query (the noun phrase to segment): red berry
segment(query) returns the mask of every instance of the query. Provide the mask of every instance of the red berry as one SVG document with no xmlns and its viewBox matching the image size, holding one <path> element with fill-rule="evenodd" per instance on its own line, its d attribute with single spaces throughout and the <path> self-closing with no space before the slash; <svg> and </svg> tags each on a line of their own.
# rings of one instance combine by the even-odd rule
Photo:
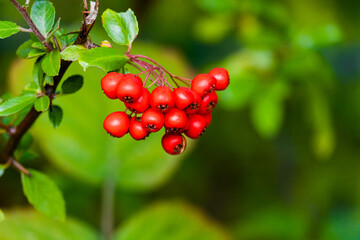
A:
<svg viewBox="0 0 360 240">
<path fill-rule="evenodd" d="M 166 133 L 163 137 L 161 142 L 164 150 L 168 153 L 172 155 L 174 155 L 181 154 L 186 148 L 187 143 L 185 138 L 184 136 L 180 134 Z"/>
<path fill-rule="evenodd" d="M 206 126 L 207 128 L 210 124 L 212 119 L 212 115 L 211 112 L 203 115 L 206 121 Z"/>
<path fill-rule="evenodd" d="M 191 89 L 190 89 L 186 87 L 181 87 L 174 89 L 173 94 L 174 92 L 175 100 L 175 105 L 178 109 L 183 110 L 190 105 L 193 101 L 194 97 L 192 93 L 191 94 Z"/>
<path fill-rule="evenodd" d="M 213 91 L 215 87 L 216 83 L 216 79 L 211 75 L 207 74 L 199 74 L 192 80 L 191 87 L 192 90 L 200 94 L 200 96 L 206 95 L 205 94 Z"/>
<path fill-rule="evenodd" d="M 150 98 L 150 92 L 145 88 L 143 88 L 142 94 L 138 100 L 132 103 L 125 103 L 125 106 L 131 111 L 135 113 L 142 113 L 148 109 L 149 108 Z"/>
<path fill-rule="evenodd" d="M 229 84 L 230 79 L 229 78 L 229 74 L 227 70 L 223 68 L 214 68 L 208 73 L 211 75 L 215 77 L 216 81 L 215 90 L 222 90 L 226 89 L 226 88 Z"/>
<path fill-rule="evenodd" d="M 198 114 L 193 114 L 188 116 L 188 124 L 187 128 L 185 132 L 186 136 L 187 136 L 194 139 L 198 138 L 205 132 L 206 128 L 206 120 L 202 115 Z"/>
<path fill-rule="evenodd" d="M 168 87 L 164 86 L 157 86 L 152 92 L 150 96 L 150 105 L 155 109 L 156 109 L 161 112 L 165 112 L 169 109 L 175 105 L 175 99 L 173 93 Z"/>
<path fill-rule="evenodd" d="M 142 80 L 137 76 L 133 74 L 125 74 L 123 80 L 119 82 L 117 89 L 117 97 L 122 101 L 130 103 L 138 100 L 142 94 L 143 88 Z"/>
<path fill-rule="evenodd" d="M 130 121 L 129 132 L 132 137 L 136 140 L 142 140 L 146 138 L 149 134 L 149 133 L 146 128 L 145 128 L 141 122 L 141 118 L 139 117 L 134 117 L 136 116 L 132 117 Z"/>
<path fill-rule="evenodd" d="M 129 119 L 128 115 L 124 112 L 113 112 L 106 117 L 104 121 L 103 126 L 106 131 L 113 136 L 118 138 L 123 136 L 128 132 L 129 128 Z"/>
<path fill-rule="evenodd" d="M 164 124 L 165 128 L 169 130 L 171 132 L 180 132 L 186 125 L 187 121 L 187 117 L 185 112 L 180 110 L 176 108 L 173 108 L 169 110 L 169 112 L 164 115 Z"/>
<path fill-rule="evenodd" d="M 211 112 L 216 106 L 218 101 L 218 97 L 215 91 L 210 93 L 206 94 L 203 98 L 201 102 L 200 107 L 198 113 L 202 114 L 206 114 Z"/>
<path fill-rule="evenodd" d="M 150 132 L 156 132 L 160 130 L 163 127 L 164 123 L 164 115 L 161 113 L 155 110 L 155 109 L 150 108 L 144 112 L 141 118 L 141 122 L 146 129 Z"/>
<path fill-rule="evenodd" d="M 122 79 L 124 75 L 120 73 L 112 72 L 111 72 L 107 74 L 101 79 L 101 86 L 106 96 L 111 99 L 116 99 L 117 97 L 116 90 L 117 92 L 117 87 L 119 83 Z"/>
<path fill-rule="evenodd" d="M 193 101 L 185 110 L 186 113 L 188 114 L 192 114 L 198 112 L 201 102 L 202 101 L 201 98 L 200 94 L 192 90 L 191 91 L 191 92 L 193 96 Z"/>
</svg>

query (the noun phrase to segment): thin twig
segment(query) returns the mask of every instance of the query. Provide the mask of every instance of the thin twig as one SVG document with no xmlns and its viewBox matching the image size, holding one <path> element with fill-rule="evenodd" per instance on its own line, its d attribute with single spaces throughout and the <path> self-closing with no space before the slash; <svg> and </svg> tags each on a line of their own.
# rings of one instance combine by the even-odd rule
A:
<svg viewBox="0 0 360 240">
<path fill-rule="evenodd" d="M 31 176 L 31 173 L 23 166 L 15 159 L 12 156 L 9 160 L 9 163 L 14 167 L 20 172 L 26 174 L 27 176 Z"/>
<path fill-rule="evenodd" d="M 24 18 L 27 23 L 32 31 L 36 36 L 50 52 L 51 51 L 53 50 L 53 47 L 47 42 L 45 38 L 40 32 L 31 19 L 28 13 L 27 12 L 26 7 L 21 6 L 16 0 L 10 0 L 10 1 L 17 9 Z"/>
<path fill-rule="evenodd" d="M 19 31 L 31 33 L 34 32 L 30 29 L 28 29 L 20 27 L 19 29 L 21 30 Z"/>
</svg>

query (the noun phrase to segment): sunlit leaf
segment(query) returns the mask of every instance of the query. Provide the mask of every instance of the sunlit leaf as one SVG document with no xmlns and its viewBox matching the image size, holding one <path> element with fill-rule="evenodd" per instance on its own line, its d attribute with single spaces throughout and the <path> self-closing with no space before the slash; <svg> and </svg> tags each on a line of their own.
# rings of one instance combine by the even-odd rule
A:
<svg viewBox="0 0 360 240">
<path fill-rule="evenodd" d="M 110 9 L 106 9 L 102 15 L 103 26 L 106 31 L 111 39 L 116 43 L 122 45 L 128 45 L 132 43 L 136 37 L 139 31 L 138 24 L 137 20 L 132 10 L 130 8 L 125 12 L 120 12 L 118 13 Z"/>
<path fill-rule="evenodd" d="M 33 104 L 36 99 L 36 95 L 32 94 L 26 94 L 16 97 L 12 98 L 6 101 L 0 105 L 0 116 L 7 116 L 18 112 L 30 105 Z"/>
<path fill-rule="evenodd" d="M 16 24 L 12 22 L 8 21 L 0 21 L 0 39 L 6 38 L 14 34 L 15 34 L 20 31 L 20 27 Z"/>
<path fill-rule="evenodd" d="M 39 211 L 50 217 L 60 220 L 65 220 L 65 203 L 62 194 L 58 188 L 52 180 L 42 173 L 34 170 L 30 170 L 31 176 L 28 176 L 22 173 L 21 177 L 23 188 L 24 193 L 30 203 Z"/>
<path fill-rule="evenodd" d="M 74 61 L 78 60 L 80 52 L 86 50 L 86 48 L 80 45 L 73 45 L 64 49 L 61 53 L 61 58 L 68 61 Z"/>
<path fill-rule="evenodd" d="M 58 75 L 60 68 L 60 63 L 61 59 L 60 57 L 60 53 L 58 49 L 56 49 L 48 53 L 43 57 L 41 65 L 43 69 L 44 73 L 45 73 L 49 76 L 54 76 Z"/>
<path fill-rule="evenodd" d="M 49 107 L 50 103 L 50 100 L 48 96 L 46 95 L 45 95 L 41 97 L 36 99 L 34 106 L 37 111 L 42 112 L 46 111 Z"/>
<path fill-rule="evenodd" d="M 79 55 L 79 62 L 83 67 L 85 72 L 88 67 L 93 66 L 98 67 L 102 69 L 106 72 L 114 70 L 119 69 L 124 66 L 128 59 L 124 54 L 112 48 L 102 47 L 97 47 L 99 48 L 95 48 L 85 51 L 81 51 Z"/>
<path fill-rule="evenodd" d="M 54 23 L 55 15 L 55 9 L 52 3 L 46 0 L 39 0 L 35 1 L 31 9 L 30 16 L 35 25 L 38 29 L 42 35 L 46 37 L 49 31 L 51 31 L 52 27 Z"/>
</svg>

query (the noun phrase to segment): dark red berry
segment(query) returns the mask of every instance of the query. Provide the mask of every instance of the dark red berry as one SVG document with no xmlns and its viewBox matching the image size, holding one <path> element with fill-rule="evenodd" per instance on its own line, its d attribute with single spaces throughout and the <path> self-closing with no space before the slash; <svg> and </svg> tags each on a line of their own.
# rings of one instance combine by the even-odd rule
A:
<svg viewBox="0 0 360 240">
<path fill-rule="evenodd" d="M 216 81 L 215 90 L 222 90 L 226 89 L 226 88 L 229 84 L 230 79 L 229 78 L 229 74 L 227 70 L 223 68 L 214 68 L 208 73 L 211 75 L 215 77 Z"/>
<path fill-rule="evenodd" d="M 187 143 L 185 138 L 184 136 L 180 134 L 167 133 L 162 137 L 162 141 L 161 142 L 164 150 L 168 153 L 172 155 L 177 155 L 182 153 L 186 148 Z"/>
<path fill-rule="evenodd" d="M 176 133 L 181 132 L 184 127 L 186 126 L 187 120 L 187 116 L 185 112 L 176 108 L 171 108 L 164 116 L 164 124 L 165 128 L 169 130 L 171 132 Z"/>
<path fill-rule="evenodd" d="M 119 83 L 123 78 L 124 75 L 120 73 L 112 72 L 111 72 L 107 74 L 101 79 L 101 86 L 106 96 L 111 99 L 116 99 L 117 97 L 117 87 Z"/>
<path fill-rule="evenodd" d="M 125 101 L 125 106 L 131 111 L 135 113 L 142 113 L 148 109 L 149 108 L 150 98 L 150 92 L 145 88 L 143 88 L 142 94 L 138 100 L 132 103 L 126 103 Z"/>
<path fill-rule="evenodd" d="M 124 78 L 119 83 L 117 89 L 117 96 L 121 101 L 129 103 L 134 102 L 138 100 L 142 94 L 143 88 L 142 80 L 137 76 L 133 74 L 125 74 Z"/>
<path fill-rule="evenodd" d="M 150 132 L 156 132 L 160 130 L 163 127 L 164 123 L 164 115 L 160 112 L 159 112 L 152 108 L 150 108 L 144 112 L 141 118 L 141 122 L 146 129 Z"/>
<path fill-rule="evenodd" d="M 168 87 L 164 86 L 157 86 L 152 92 L 150 96 L 150 105 L 155 109 L 161 112 L 165 112 L 169 109 L 175 105 L 175 99 L 173 93 Z"/>
<path fill-rule="evenodd" d="M 193 114 L 188 116 L 188 124 L 187 128 L 185 132 L 186 136 L 187 136 L 194 139 L 198 138 L 205 132 L 206 128 L 206 120 L 202 115 L 198 114 Z"/>
<path fill-rule="evenodd" d="M 106 131 L 113 136 L 118 138 L 123 136 L 128 132 L 129 128 L 129 118 L 127 114 L 123 112 L 113 112 L 106 117 L 104 121 L 103 126 Z"/>
<path fill-rule="evenodd" d="M 211 112 L 203 115 L 206 121 L 206 126 L 207 128 L 210 124 L 212 119 L 212 115 Z"/>
<path fill-rule="evenodd" d="M 192 114 L 198 112 L 202 100 L 200 94 L 192 90 L 191 91 L 191 92 L 193 96 L 193 101 L 185 110 L 186 113 L 188 114 Z"/>
<path fill-rule="evenodd" d="M 198 113 L 202 114 L 206 114 L 211 112 L 216 106 L 218 101 L 218 97 L 215 91 L 210 93 L 206 94 L 203 98 L 201 102 L 200 107 Z"/>
<path fill-rule="evenodd" d="M 145 128 L 141 122 L 141 118 L 139 117 L 134 117 L 136 116 L 132 117 L 130 121 L 129 132 L 132 137 L 136 140 L 142 140 L 146 138 L 149 134 L 149 133 L 146 128 Z"/>
<path fill-rule="evenodd" d="M 192 93 L 191 94 L 191 89 L 190 89 L 186 87 L 180 87 L 175 89 L 174 89 L 173 93 L 175 98 L 175 105 L 178 109 L 183 110 L 190 105 L 193 101 L 194 97 Z"/>
<path fill-rule="evenodd" d="M 200 94 L 200 96 L 206 95 L 205 94 L 213 91 L 216 85 L 216 80 L 212 75 L 206 74 L 199 74 L 192 80 L 191 87 L 192 90 Z"/>
</svg>

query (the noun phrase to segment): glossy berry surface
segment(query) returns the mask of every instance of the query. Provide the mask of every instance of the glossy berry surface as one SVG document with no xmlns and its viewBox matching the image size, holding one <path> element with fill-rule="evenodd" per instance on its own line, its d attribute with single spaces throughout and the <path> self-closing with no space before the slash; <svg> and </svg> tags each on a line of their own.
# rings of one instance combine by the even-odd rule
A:
<svg viewBox="0 0 360 240">
<path fill-rule="evenodd" d="M 120 73 L 112 72 L 111 72 L 107 74 L 101 79 L 101 86 L 106 96 L 111 99 L 117 99 L 117 87 L 119 83 L 123 78 L 124 75 Z"/>
<path fill-rule="evenodd" d="M 137 101 L 140 97 L 142 95 L 143 87 L 141 79 L 139 77 L 132 74 L 126 74 L 123 79 L 119 83 L 117 89 L 117 96 L 120 100 L 124 102 L 131 103 Z"/>
<path fill-rule="evenodd" d="M 141 122 L 146 129 L 150 132 L 156 132 L 160 130 L 164 125 L 164 115 L 160 112 L 152 108 L 150 108 L 144 112 L 141 118 Z"/>
<path fill-rule="evenodd" d="M 189 106 L 193 101 L 194 97 L 190 89 L 185 87 L 181 87 L 174 89 L 173 93 L 175 98 L 175 105 L 177 109 L 183 110 Z"/>
<path fill-rule="evenodd" d="M 215 90 L 222 90 L 226 89 L 229 84 L 230 80 L 229 78 L 229 74 L 227 70 L 223 68 L 214 68 L 208 73 L 213 76 L 216 80 Z"/>
<path fill-rule="evenodd" d="M 200 107 L 198 113 L 202 114 L 206 114 L 211 112 L 212 111 L 213 111 L 216 106 L 218 102 L 218 97 L 215 91 L 210 93 L 206 94 L 203 98 L 201 102 Z"/>
<path fill-rule="evenodd" d="M 193 101 L 185 110 L 186 113 L 188 114 L 192 114 L 198 112 L 202 100 L 200 94 L 198 94 L 198 93 L 191 90 L 191 92 L 193 96 Z"/>
<path fill-rule="evenodd" d="M 132 103 L 125 103 L 125 106 L 131 111 L 135 113 L 142 113 L 146 111 L 149 107 L 150 101 L 150 92 L 145 88 L 143 88 L 142 94 L 138 100 Z"/>
<path fill-rule="evenodd" d="M 191 87 L 192 90 L 200 94 L 200 96 L 206 95 L 205 94 L 213 91 L 216 85 L 216 80 L 212 75 L 208 74 L 199 74 L 192 80 Z"/>
<path fill-rule="evenodd" d="M 146 138 L 149 134 L 149 133 L 146 128 L 145 128 L 141 122 L 141 118 L 139 117 L 134 117 L 136 116 L 132 117 L 130 121 L 129 132 L 133 139 L 138 140 L 142 140 Z"/>
<path fill-rule="evenodd" d="M 186 148 L 187 143 L 186 140 L 183 135 L 180 134 L 166 133 L 163 137 L 161 142 L 162 144 L 163 149 L 168 153 L 172 155 L 177 155 L 182 153 Z"/>
<path fill-rule="evenodd" d="M 152 92 L 150 96 L 150 103 L 151 107 L 161 112 L 165 112 L 169 109 L 175 105 L 175 99 L 173 93 L 168 87 L 164 86 L 157 86 Z"/>
<path fill-rule="evenodd" d="M 206 128 L 206 120 L 202 115 L 198 114 L 193 114 L 188 116 L 188 125 L 186 130 L 185 133 L 189 138 L 197 139 L 198 138 L 205 132 Z"/>
<path fill-rule="evenodd" d="M 129 128 L 129 118 L 127 114 L 123 112 L 113 112 L 106 117 L 103 124 L 104 129 L 110 134 L 115 137 L 119 138 L 123 136 L 128 132 Z"/>
<path fill-rule="evenodd" d="M 182 131 L 186 125 L 187 121 L 187 116 L 185 112 L 176 108 L 173 108 L 169 110 L 169 112 L 164 115 L 164 124 L 165 128 L 169 130 L 171 132 L 177 133 Z"/>
</svg>

